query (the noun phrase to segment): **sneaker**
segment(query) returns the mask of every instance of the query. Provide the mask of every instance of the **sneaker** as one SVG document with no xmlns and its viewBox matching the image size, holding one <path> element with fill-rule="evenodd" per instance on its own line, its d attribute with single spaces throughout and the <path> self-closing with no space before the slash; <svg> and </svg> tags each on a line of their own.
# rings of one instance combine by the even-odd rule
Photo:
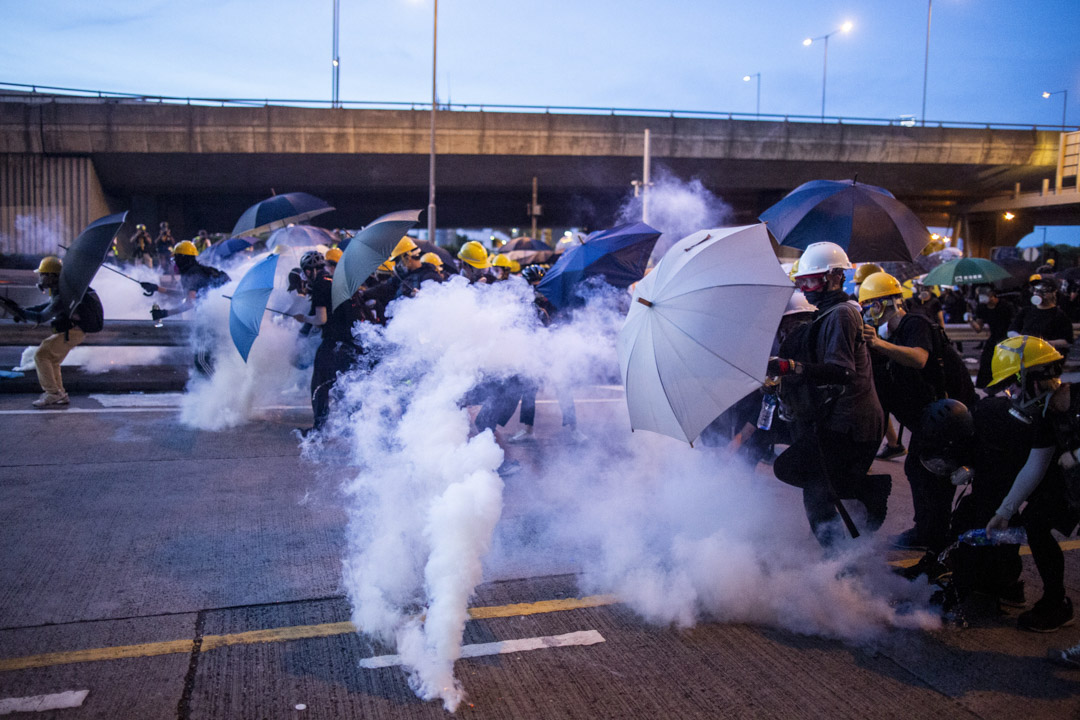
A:
<svg viewBox="0 0 1080 720">
<path fill-rule="evenodd" d="M 69 405 L 69 396 L 64 392 L 59 393 L 45 393 L 37 400 L 32 403 L 33 407 L 40 409 L 63 406 Z"/>
<path fill-rule="evenodd" d="M 571 443 L 579 444 L 584 443 L 588 440 L 587 436 L 582 433 L 576 428 L 570 427 L 565 427 L 563 433 L 564 439 Z"/>
<path fill-rule="evenodd" d="M 997 596 L 998 602 L 1004 606 L 1016 608 L 1021 608 L 1026 605 L 1024 581 L 1019 580 L 998 591 Z"/>
<path fill-rule="evenodd" d="M 867 530 L 874 531 L 880 528 L 886 517 L 888 499 L 891 493 L 891 476 L 887 474 L 879 474 L 875 475 L 868 475 L 865 479 L 865 484 L 860 499 L 866 508 L 867 516 Z"/>
<path fill-rule="evenodd" d="M 497 470 L 497 474 L 505 478 L 517 474 L 521 469 L 521 465 L 518 461 L 512 460 L 505 460 L 499 467 Z"/>
<path fill-rule="evenodd" d="M 1042 600 L 1036 602 L 1032 609 L 1021 614 L 1018 618 L 1017 622 L 1019 629 L 1035 632 L 1053 632 L 1063 627 L 1072 625 L 1074 621 L 1072 604 L 1070 599 L 1066 597 L 1063 602 L 1050 604 Z"/>
<path fill-rule="evenodd" d="M 1080 669 L 1080 644 L 1063 650 L 1050 650 L 1048 653 L 1048 659 L 1055 663 L 1076 669 Z"/>
<path fill-rule="evenodd" d="M 529 443 L 536 442 L 530 427 L 528 430 L 523 428 L 507 439 L 507 442 L 513 444 Z"/>
<path fill-rule="evenodd" d="M 916 528 L 913 527 L 895 536 L 890 538 L 891 548 L 899 550 L 914 550 L 927 551 L 929 547 L 928 543 L 920 537 Z"/>
<path fill-rule="evenodd" d="M 315 427 L 311 427 L 307 428 L 295 428 L 294 432 L 298 435 L 301 440 L 306 439 L 311 436 L 319 433 L 320 429 Z"/>
<path fill-rule="evenodd" d="M 908 452 L 902 444 L 892 445 L 887 445 L 875 456 L 879 459 L 887 460 L 903 456 Z"/>
</svg>

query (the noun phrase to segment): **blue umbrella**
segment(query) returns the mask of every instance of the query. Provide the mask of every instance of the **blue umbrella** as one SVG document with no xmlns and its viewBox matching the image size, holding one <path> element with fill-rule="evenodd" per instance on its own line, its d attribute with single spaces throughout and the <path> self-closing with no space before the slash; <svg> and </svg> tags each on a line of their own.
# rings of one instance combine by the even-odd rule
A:
<svg viewBox="0 0 1080 720">
<path fill-rule="evenodd" d="M 274 280 L 279 254 L 273 253 L 252 267 L 239 282 L 230 302 L 229 325 L 231 337 L 238 351 L 246 363 L 253 343 L 259 332 L 266 306 L 274 286 Z"/>
<path fill-rule="evenodd" d="M 387 260 L 402 237 L 418 222 L 421 210 L 408 210 L 391 213 L 380 217 L 353 236 L 335 269 L 332 285 L 332 311 L 353 295 L 363 283 L 381 264 Z"/>
<path fill-rule="evenodd" d="M 827 241 L 843 246 L 852 262 L 913 261 L 930 241 L 930 233 L 914 213 L 883 188 L 847 180 L 840 181 L 816 180 L 802 184 L 758 217 L 782 246 L 806 249 L 811 243 Z"/>
<path fill-rule="evenodd" d="M 255 235 L 286 226 L 291 223 L 298 223 L 335 209 L 324 201 L 309 194 L 301 192 L 294 192 L 274 196 L 249 207 L 238 220 L 231 234 L 234 237 L 242 235 Z"/>
<path fill-rule="evenodd" d="M 557 309 L 582 302 L 575 292 L 578 285 L 588 277 L 602 276 L 612 286 L 626 288 L 643 277 L 651 252 L 661 233 L 644 223 L 637 222 L 622 225 L 590 234 L 581 244 L 572 246 L 565 251 L 536 287 Z"/>
<path fill-rule="evenodd" d="M 319 245 L 331 246 L 338 241 L 338 236 L 330 230 L 318 227 L 305 225 L 294 225 L 274 230 L 267 239 L 266 246 L 268 250 L 281 245 L 293 247 L 311 247 Z"/>
<path fill-rule="evenodd" d="M 222 262 L 236 254 L 245 251 L 258 242 L 258 238 L 238 236 L 223 240 L 204 249 L 198 257 L 202 264 L 213 264 Z"/>
</svg>

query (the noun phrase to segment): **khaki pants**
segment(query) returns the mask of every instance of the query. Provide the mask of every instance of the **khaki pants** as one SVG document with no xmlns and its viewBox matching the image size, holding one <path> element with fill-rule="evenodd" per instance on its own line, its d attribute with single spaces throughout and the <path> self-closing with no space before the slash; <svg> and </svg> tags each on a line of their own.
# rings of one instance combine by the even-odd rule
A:
<svg viewBox="0 0 1080 720">
<path fill-rule="evenodd" d="M 69 330 L 65 340 L 65 333 L 58 333 L 51 335 L 41 343 L 35 354 L 35 363 L 38 379 L 42 388 L 46 393 L 61 394 L 65 392 L 63 386 L 60 367 L 61 363 L 72 349 L 82 342 L 85 336 L 84 332 L 78 327 L 74 327 Z"/>
</svg>

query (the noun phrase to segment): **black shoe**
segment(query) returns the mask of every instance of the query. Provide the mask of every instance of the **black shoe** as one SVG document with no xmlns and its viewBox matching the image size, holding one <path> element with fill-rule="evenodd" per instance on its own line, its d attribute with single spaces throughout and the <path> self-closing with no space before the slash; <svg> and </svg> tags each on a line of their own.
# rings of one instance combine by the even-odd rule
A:
<svg viewBox="0 0 1080 720">
<path fill-rule="evenodd" d="M 928 543 L 920 537 L 916 528 L 913 527 L 891 538 L 891 548 L 901 550 L 918 550 L 925 551 L 929 549 Z"/>
<path fill-rule="evenodd" d="M 999 590 L 996 594 L 999 603 L 1004 606 L 1016 608 L 1021 608 L 1026 605 L 1025 594 L 1025 588 L 1023 580 L 1019 580 L 1004 588 Z"/>
<path fill-rule="evenodd" d="M 1070 599 L 1066 597 L 1062 603 L 1047 603 L 1043 600 L 1036 602 L 1032 609 L 1023 613 L 1018 617 L 1017 624 L 1020 629 L 1035 632 L 1047 633 L 1056 631 L 1062 627 L 1071 626 L 1074 621 L 1072 604 Z"/>
<path fill-rule="evenodd" d="M 866 508 L 867 514 L 867 529 L 872 532 L 880 528 L 885 519 L 887 511 L 887 504 L 891 491 L 891 476 L 886 474 L 878 474 L 876 475 L 868 475 L 865 479 L 865 484 L 860 499 Z"/>
<path fill-rule="evenodd" d="M 945 566 L 939 562 L 937 554 L 932 552 L 926 552 L 915 565 L 907 568 L 902 568 L 897 573 L 909 580 L 914 580 L 923 575 L 927 577 L 928 582 L 941 584 L 951 577 L 951 571 Z"/>
<path fill-rule="evenodd" d="M 887 445 L 875 456 L 879 459 L 887 460 L 905 455 L 907 451 L 905 447 L 901 444 L 893 445 Z"/>
</svg>

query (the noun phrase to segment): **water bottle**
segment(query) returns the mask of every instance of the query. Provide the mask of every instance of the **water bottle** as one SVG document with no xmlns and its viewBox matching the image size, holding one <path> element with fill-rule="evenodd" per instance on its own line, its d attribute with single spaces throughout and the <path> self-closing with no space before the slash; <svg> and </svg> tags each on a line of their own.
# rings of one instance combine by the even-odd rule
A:
<svg viewBox="0 0 1080 720">
<path fill-rule="evenodd" d="M 766 431 L 770 430 L 775 412 L 778 402 L 775 394 L 766 392 L 763 398 L 756 425 L 760 429 Z"/>
<path fill-rule="evenodd" d="M 1026 530 L 1022 527 L 1010 527 L 1003 530 L 993 530 L 988 534 L 986 528 L 980 528 L 967 531 L 959 536 L 959 542 L 974 546 L 987 546 L 1009 544 L 1027 544 Z"/>
<path fill-rule="evenodd" d="M 161 319 L 154 320 L 154 327 L 159 328 L 163 327 L 163 323 Z M 160 310 L 160 306 L 155 302 L 152 306 L 152 310 L 156 311 Z"/>
</svg>

